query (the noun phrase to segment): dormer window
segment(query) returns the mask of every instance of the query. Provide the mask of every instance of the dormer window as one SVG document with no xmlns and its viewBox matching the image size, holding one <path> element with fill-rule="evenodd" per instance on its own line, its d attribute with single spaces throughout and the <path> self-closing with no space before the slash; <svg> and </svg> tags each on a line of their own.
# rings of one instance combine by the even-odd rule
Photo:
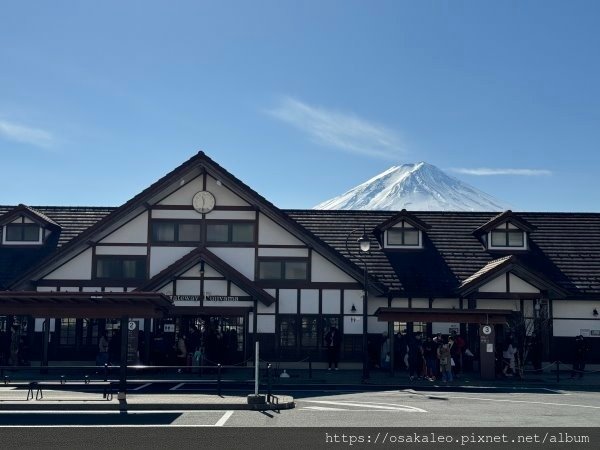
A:
<svg viewBox="0 0 600 450">
<path fill-rule="evenodd" d="M 526 236 L 524 231 L 509 222 L 507 222 L 494 229 L 490 233 L 490 238 L 489 240 L 490 244 L 489 249 L 502 249 L 506 248 L 515 249 L 519 248 L 524 249 L 526 248 Z"/>
<path fill-rule="evenodd" d="M 421 237 L 421 231 L 414 227 L 406 221 L 401 221 L 392 227 L 386 230 L 386 247 L 402 247 L 404 248 L 409 247 L 416 248 L 421 247 L 422 238 Z"/>
<path fill-rule="evenodd" d="M 42 239 L 41 231 L 41 227 L 34 223 L 13 223 L 5 225 L 5 230 L 4 243 L 41 243 Z"/>
</svg>

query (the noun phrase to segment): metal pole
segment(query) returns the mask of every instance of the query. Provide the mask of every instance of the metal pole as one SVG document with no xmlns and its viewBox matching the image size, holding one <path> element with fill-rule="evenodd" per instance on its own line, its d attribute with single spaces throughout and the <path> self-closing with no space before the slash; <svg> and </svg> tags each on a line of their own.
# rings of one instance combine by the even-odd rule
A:
<svg viewBox="0 0 600 450">
<path fill-rule="evenodd" d="M 126 400 L 127 373 L 127 359 L 128 337 L 128 316 L 121 316 L 120 327 L 121 341 L 120 364 L 120 372 L 119 395 L 119 400 Z"/>
<path fill-rule="evenodd" d="M 41 373 L 46 374 L 48 373 L 48 349 L 49 343 L 50 329 L 49 318 L 45 318 L 43 325 L 43 344 L 42 363 L 43 369 L 42 367 Z"/>
<path fill-rule="evenodd" d="M 221 396 L 221 365 L 219 362 L 217 365 L 217 390 L 218 396 Z"/>
<path fill-rule="evenodd" d="M 557 359 L 556 364 L 556 379 L 557 383 L 560 381 L 559 376 L 559 365 L 560 363 Z"/>
<path fill-rule="evenodd" d="M 255 346 L 255 393 L 254 391 L 255 396 L 258 396 L 259 386 L 259 343 L 260 342 L 256 341 Z"/>
<path fill-rule="evenodd" d="M 267 392 L 269 399 L 271 395 L 271 365 L 272 364 L 268 363 L 267 368 L 268 390 L 268 392 Z"/>
<path fill-rule="evenodd" d="M 369 379 L 369 366 L 368 343 L 368 326 L 367 321 L 368 317 L 367 310 L 368 284 L 367 266 L 365 262 L 364 273 L 364 277 L 363 284 L 364 288 L 363 297 L 363 337 L 362 341 L 363 355 L 363 370 L 362 381 L 364 382 Z"/>
</svg>

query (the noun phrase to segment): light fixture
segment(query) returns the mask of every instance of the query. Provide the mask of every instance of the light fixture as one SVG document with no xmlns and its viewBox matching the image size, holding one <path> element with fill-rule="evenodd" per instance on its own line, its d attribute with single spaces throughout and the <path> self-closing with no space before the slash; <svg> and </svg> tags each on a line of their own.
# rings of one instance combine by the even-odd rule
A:
<svg viewBox="0 0 600 450">
<path fill-rule="evenodd" d="M 200 261 L 200 268 L 199 272 L 202 277 L 204 274 L 204 261 L 202 261 L 204 260 Z"/>
<path fill-rule="evenodd" d="M 597 318 L 599 315 L 597 308 L 594 308 L 593 311 L 593 316 Z"/>
<path fill-rule="evenodd" d="M 363 235 L 356 241 L 359 243 L 360 249 L 363 252 L 369 252 L 370 248 L 370 240 L 367 235 L 365 230 L 363 227 Z"/>
<path fill-rule="evenodd" d="M 350 310 L 352 313 L 356 313 L 357 311 L 357 310 L 354 304 L 352 304 L 352 306 Z M 597 316 L 597 313 L 596 314 Z"/>
</svg>

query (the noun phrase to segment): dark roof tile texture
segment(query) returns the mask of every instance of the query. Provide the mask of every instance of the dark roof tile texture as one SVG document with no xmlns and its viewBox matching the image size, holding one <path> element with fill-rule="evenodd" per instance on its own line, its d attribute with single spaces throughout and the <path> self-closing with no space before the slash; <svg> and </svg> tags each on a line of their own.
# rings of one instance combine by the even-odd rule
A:
<svg viewBox="0 0 600 450">
<path fill-rule="evenodd" d="M 600 213 L 517 213 L 536 229 L 529 234 L 530 249 L 526 251 L 488 251 L 474 234 L 475 230 L 495 217 L 498 213 L 462 212 L 411 212 L 414 216 L 431 227 L 425 234 L 423 250 L 390 251 L 384 252 L 375 246 L 367 259 L 370 272 L 394 290 L 400 288 L 400 292 L 408 296 L 439 296 L 452 295 L 464 280 L 476 273 L 492 261 L 512 253 L 517 255 L 523 265 L 543 275 L 569 292 L 570 296 L 585 296 L 600 293 Z M 371 230 L 397 213 L 390 211 L 342 211 L 286 210 L 287 214 L 342 253 L 346 254 L 344 240 L 351 230 L 364 224 Z"/>
</svg>

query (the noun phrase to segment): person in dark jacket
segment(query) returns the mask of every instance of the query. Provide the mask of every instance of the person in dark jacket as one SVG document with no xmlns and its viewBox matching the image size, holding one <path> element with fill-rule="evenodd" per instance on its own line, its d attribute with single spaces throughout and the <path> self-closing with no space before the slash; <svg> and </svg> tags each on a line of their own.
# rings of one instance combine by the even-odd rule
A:
<svg viewBox="0 0 600 450">
<path fill-rule="evenodd" d="M 415 374 L 419 379 L 422 377 L 423 367 L 423 353 L 421 337 L 422 337 L 421 333 L 417 333 L 413 338 L 409 340 L 408 350 L 409 372 L 410 381 L 414 380 Z"/>
<path fill-rule="evenodd" d="M 332 364 L 336 370 L 338 370 L 339 355 L 341 342 L 341 336 L 340 332 L 336 327 L 332 326 L 327 333 L 324 338 L 324 344 L 327 349 L 328 363 L 328 370 L 332 370 Z"/>
<path fill-rule="evenodd" d="M 575 378 L 577 373 L 581 379 L 584 373 L 585 368 L 585 364 L 586 354 L 588 350 L 587 344 L 584 339 L 582 335 L 578 335 L 575 339 L 574 358 L 573 363 L 573 367 L 571 375 L 571 378 Z"/>
</svg>

